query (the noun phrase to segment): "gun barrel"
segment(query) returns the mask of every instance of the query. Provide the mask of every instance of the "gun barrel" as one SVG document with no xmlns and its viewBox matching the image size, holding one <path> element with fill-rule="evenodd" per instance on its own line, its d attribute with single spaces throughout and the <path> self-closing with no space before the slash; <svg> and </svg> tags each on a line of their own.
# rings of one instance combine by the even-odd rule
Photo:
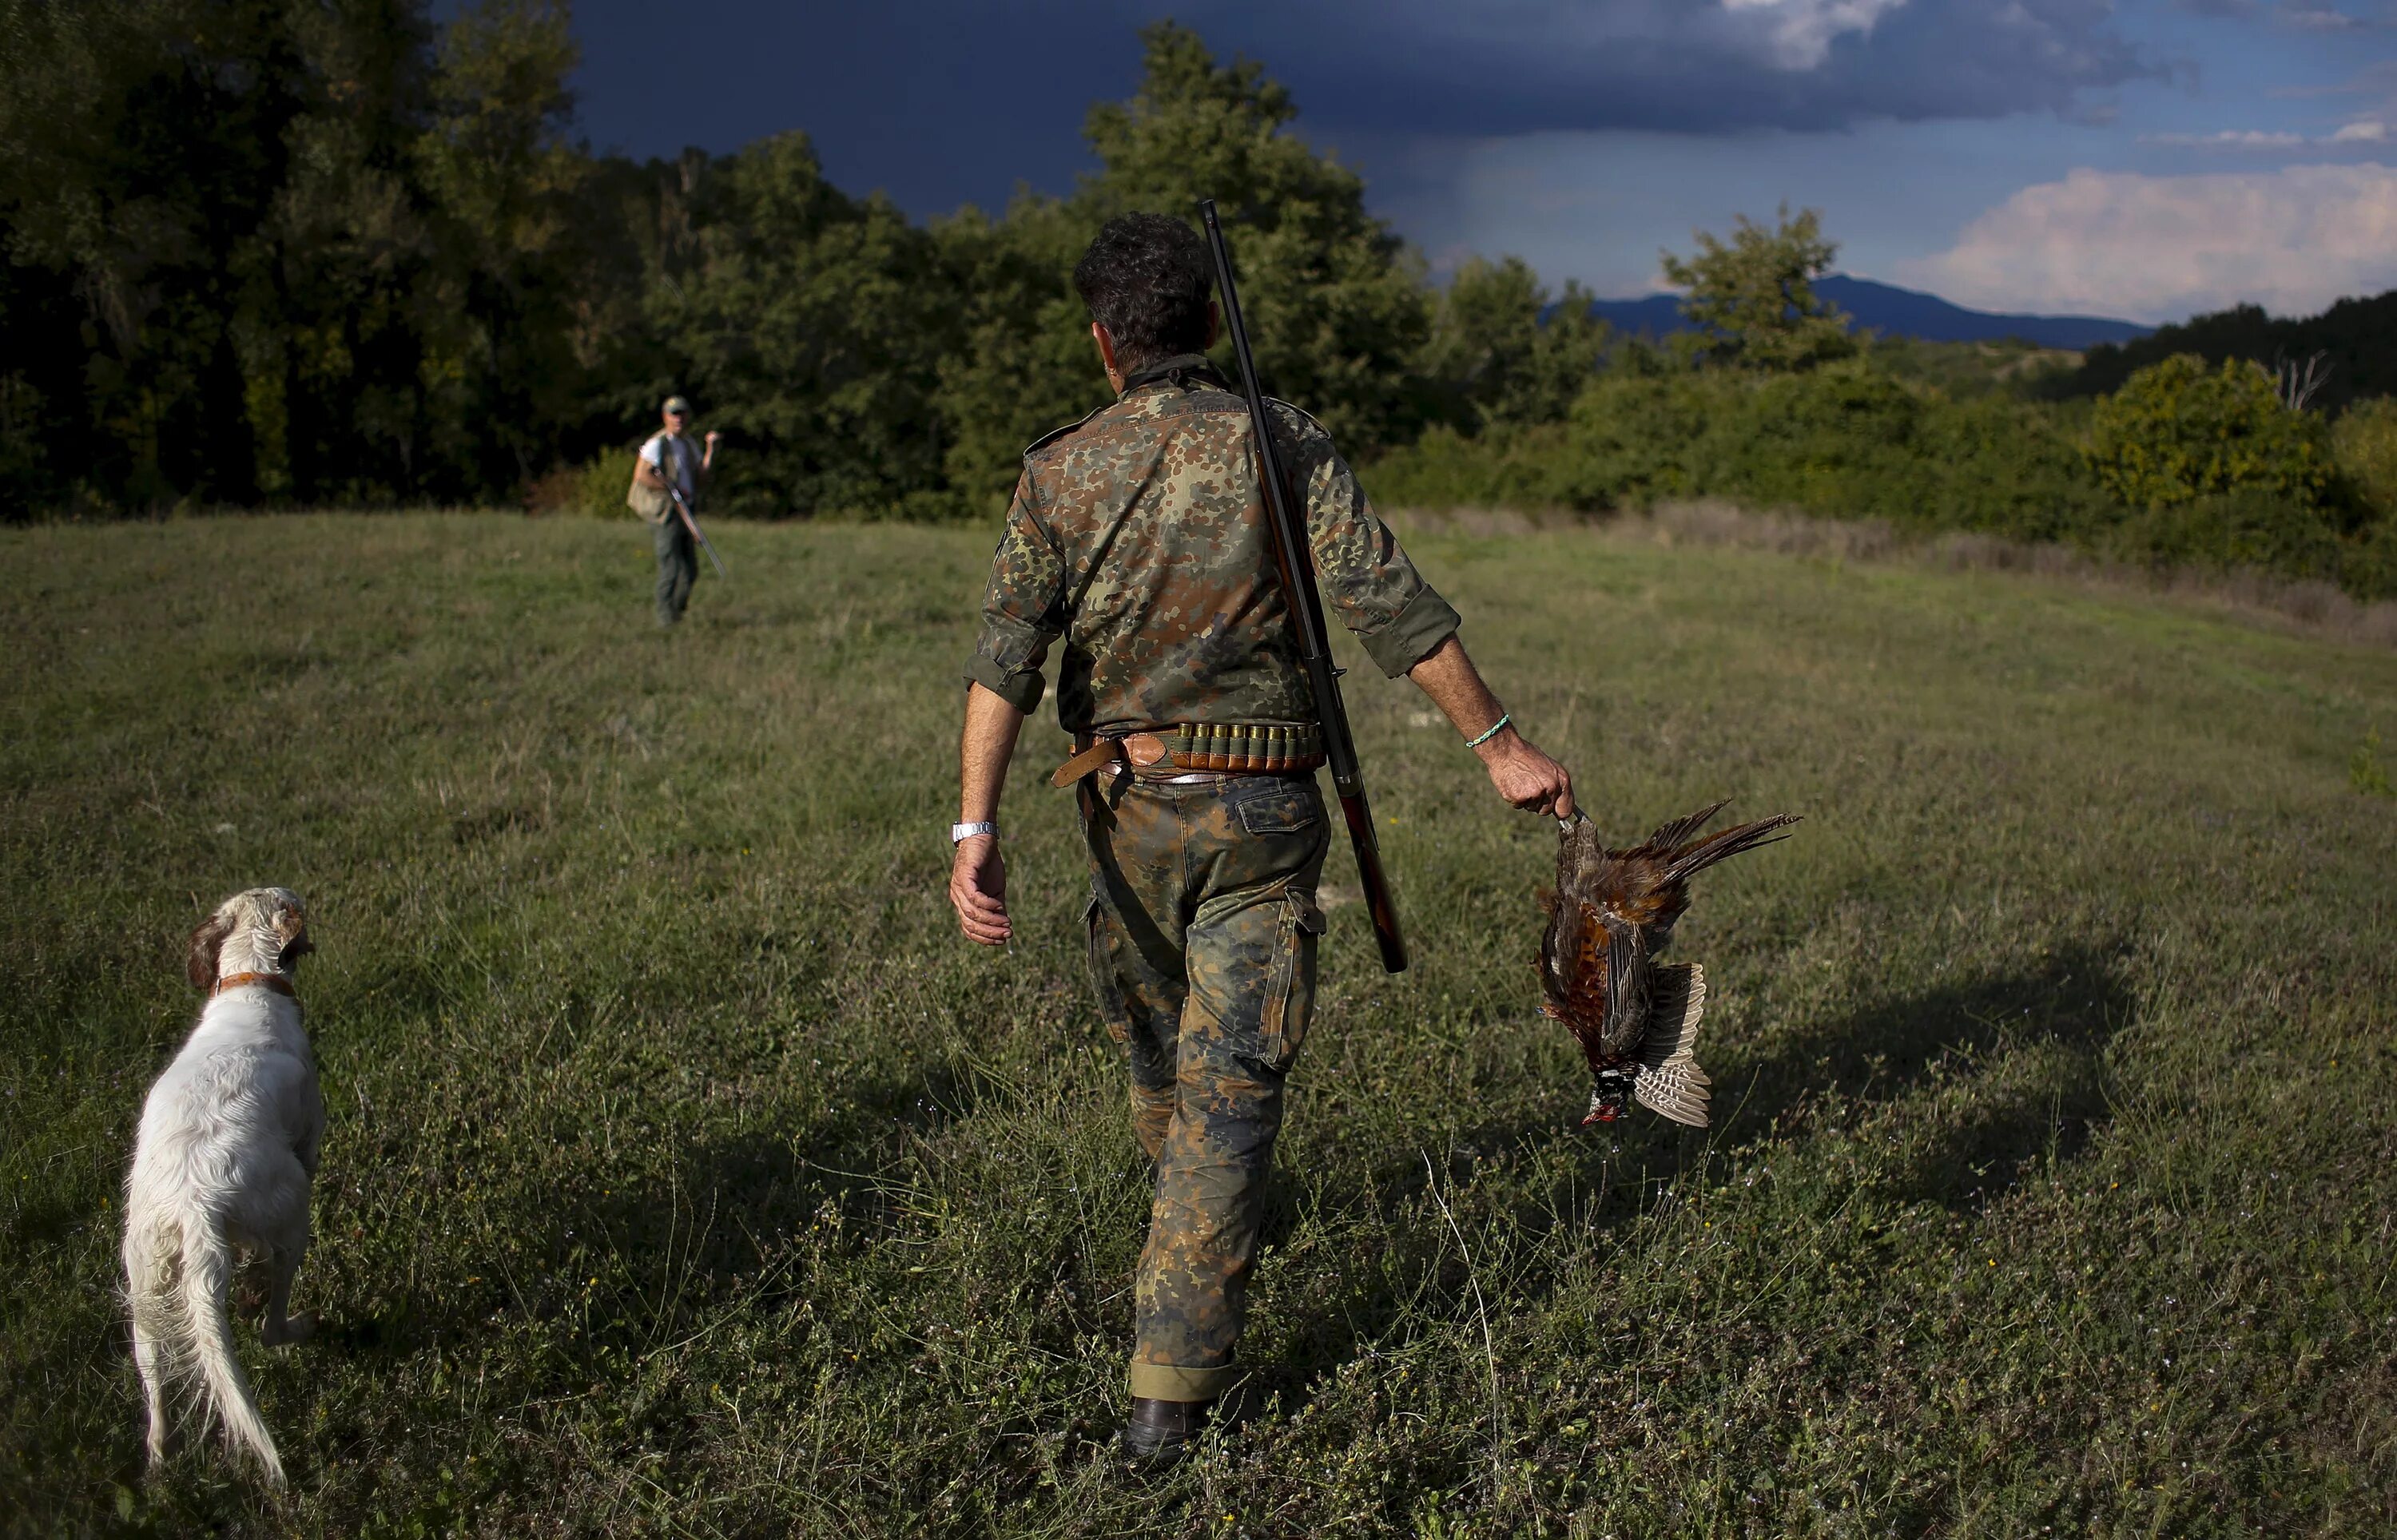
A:
<svg viewBox="0 0 2397 1540">
<path fill-rule="evenodd" d="M 699 544 L 704 550 L 720 578 L 729 578 L 729 573 L 709 538 L 700 525 L 679 488 L 669 486 L 669 493 L 677 512 Z"/>
<path fill-rule="evenodd" d="M 1384 966 L 1390 974 L 1405 971 L 1409 962 L 1395 903 L 1383 865 L 1363 780 L 1331 654 L 1305 523 L 1297 512 L 1280 463 L 1236 290 L 1230 258 L 1213 199 L 1200 200 L 1202 221 L 1215 272 L 1224 325 L 1233 343 L 1242 389 L 1252 420 L 1261 490 L 1279 581 L 1290 613 L 1315 703 L 1327 762 L 1359 865 L 1360 880 Z"/>
</svg>

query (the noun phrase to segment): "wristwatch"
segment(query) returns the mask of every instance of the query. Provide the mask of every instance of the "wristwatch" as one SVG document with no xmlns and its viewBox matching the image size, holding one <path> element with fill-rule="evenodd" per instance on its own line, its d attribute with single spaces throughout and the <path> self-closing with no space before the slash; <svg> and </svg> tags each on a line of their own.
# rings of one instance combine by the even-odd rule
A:
<svg viewBox="0 0 2397 1540">
<path fill-rule="evenodd" d="M 953 846 L 968 838 L 983 835 L 996 835 L 998 829 L 996 821 L 985 821 L 954 823 L 949 832 Z"/>
</svg>

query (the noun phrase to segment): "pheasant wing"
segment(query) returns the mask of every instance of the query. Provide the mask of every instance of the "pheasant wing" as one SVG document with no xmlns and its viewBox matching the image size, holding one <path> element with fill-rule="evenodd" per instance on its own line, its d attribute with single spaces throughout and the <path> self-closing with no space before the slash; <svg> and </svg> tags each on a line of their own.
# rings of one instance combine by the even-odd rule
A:
<svg viewBox="0 0 2397 1540">
<path fill-rule="evenodd" d="M 1694 1061 L 1694 1047 L 1703 1015 L 1707 990 L 1703 971 L 1697 963 L 1654 967 L 1648 1030 L 1640 1050 L 1640 1070 L 1631 1086 L 1634 1097 L 1660 1116 L 1694 1127 L 1707 1126 L 1710 1081 Z"/>
<path fill-rule="evenodd" d="M 1631 1050 L 1648 1023 L 1647 962 L 1644 929 L 1623 923 L 1607 923 L 1593 912 L 1592 924 L 1604 937 L 1606 951 L 1603 979 L 1605 996 L 1600 1044 L 1608 1057 L 1620 1057 Z"/>
</svg>

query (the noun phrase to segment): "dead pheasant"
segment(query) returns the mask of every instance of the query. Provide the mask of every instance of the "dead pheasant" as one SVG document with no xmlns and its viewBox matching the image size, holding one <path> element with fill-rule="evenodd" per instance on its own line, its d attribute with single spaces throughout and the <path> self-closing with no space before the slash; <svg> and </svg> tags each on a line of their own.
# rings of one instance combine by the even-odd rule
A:
<svg viewBox="0 0 2397 1540">
<path fill-rule="evenodd" d="M 1707 993 L 1700 966 L 1654 964 L 1689 903 L 1685 880 L 1705 867 L 1785 837 L 1775 832 L 1800 820 L 1796 816 L 1775 816 L 1699 838 L 1696 833 L 1727 803 L 1720 803 L 1658 829 L 1644 843 L 1627 850 L 1603 849 L 1595 825 L 1578 813 L 1562 826 L 1556 891 L 1543 901 L 1550 914 L 1540 954 L 1545 1015 L 1563 1022 L 1576 1037 L 1597 1081 L 1584 1124 L 1619 1118 L 1627 1094 L 1665 1118 L 1694 1126 L 1707 1126 L 1708 1081 L 1692 1055 Z"/>
</svg>

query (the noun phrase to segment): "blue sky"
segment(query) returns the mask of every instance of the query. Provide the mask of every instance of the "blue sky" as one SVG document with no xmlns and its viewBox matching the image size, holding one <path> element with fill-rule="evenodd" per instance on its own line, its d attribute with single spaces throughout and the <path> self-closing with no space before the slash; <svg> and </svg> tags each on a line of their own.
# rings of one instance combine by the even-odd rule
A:
<svg viewBox="0 0 2397 1540">
<path fill-rule="evenodd" d="M 1294 91 L 1301 135 L 1363 171 L 1372 205 L 1443 270 L 1469 253 L 1522 255 L 1552 283 L 1573 276 L 1608 297 L 1653 291 L 1658 249 L 1787 203 L 1821 208 L 1845 269 L 1986 308 L 2101 313 L 2158 322 L 2250 299 L 2289 313 L 2397 285 L 2397 0 L 1197 0 L 1172 7 L 1125 0 L 889 0 L 882 4 L 579 0 L 580 129 L 598 147 L 650 156 L 695 145 L 720 152 L 785 127 L 811 134 L 835 181 L 856 193 L 880 188 L 918 217 L 1005 202 L 1017 183 L 1063 192 L 1089 161 L 1078 131 L 1091 100 L 1127 95 L 1138 79 L 1138 26 L 1168 13 L 1197 29 L 1220 54 L 1255 57 Z"/>
</svg>

